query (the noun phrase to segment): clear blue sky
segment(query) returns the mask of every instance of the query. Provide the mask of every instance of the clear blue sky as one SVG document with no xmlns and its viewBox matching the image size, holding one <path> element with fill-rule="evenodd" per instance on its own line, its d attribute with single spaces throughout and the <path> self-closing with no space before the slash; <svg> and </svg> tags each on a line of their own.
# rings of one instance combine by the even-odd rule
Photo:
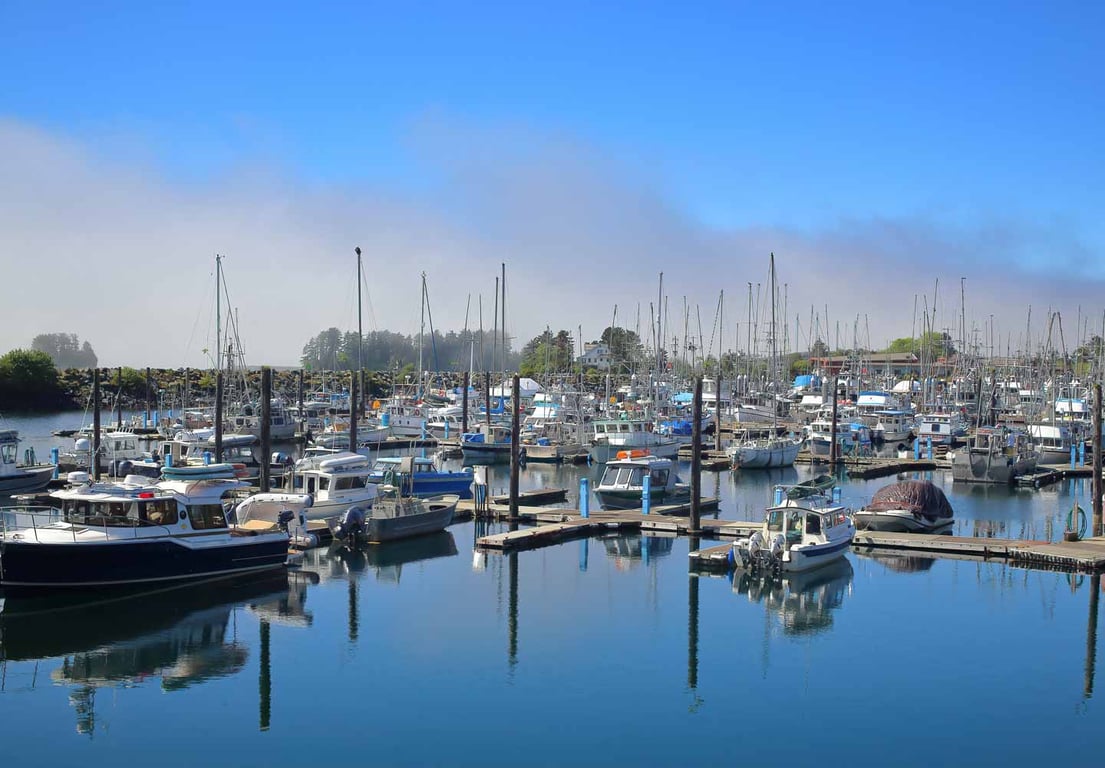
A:
<svg viewBox="0 0 1105 768">
<path fill-rule="evenodd" d="M 417 196 L 441 183 L 441 169 L 427 160 L 417 134 L 429 115 L 476 126 L 506 126 L 580 144 L 635 176 L 705 230 L 770 227 L 813 233 L 851 219 L 936 220 L 951 230 L 997 220 L 1065 234 L 1097 263 L 1105 237 L 1102 225 L 1105 4 L 1060 2 L 526 3 L 282 3 L 276 2 L 60 3 L 5 0 L 0 12 L 0 118 L 79 143 L 108 158 L 139 159 L 175 185 L 203 184 L 236 167 L 274 166 L 300 184 L 325 188 L 355 185 Z M 1020 259 L 1047 263 L 1047 249 L 1012 244 Z"/>
</svg>

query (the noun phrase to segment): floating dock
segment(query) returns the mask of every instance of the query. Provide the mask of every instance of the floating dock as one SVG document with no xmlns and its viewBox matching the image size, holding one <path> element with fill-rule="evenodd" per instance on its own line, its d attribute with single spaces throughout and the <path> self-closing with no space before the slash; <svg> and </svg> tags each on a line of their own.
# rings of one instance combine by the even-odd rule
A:
<svg viewBox="0 0 1105 768">
<path fill-rule="evenodd" d="M 930 554 L 934 556 L 983 560 L 1000 559 L 1026 567 L 1078 571 L 1099 571 L 1105 569 L 1105 536 L 1074 542 L 1048 542 L 939 535 L 863 531 L 857 533 L 852 548 L 859 552 L 879 550 L 891 550 Z M 692 568 L 707 570 L 725 570 L 730 567 L 728 561 L 729 543 L 694 551 L 689 554 Z"/>
</svg>

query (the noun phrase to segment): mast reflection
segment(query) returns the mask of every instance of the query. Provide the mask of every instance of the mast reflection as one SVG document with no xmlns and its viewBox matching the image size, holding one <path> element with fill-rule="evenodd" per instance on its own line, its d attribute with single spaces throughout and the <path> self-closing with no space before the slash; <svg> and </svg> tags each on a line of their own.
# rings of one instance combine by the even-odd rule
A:
<svg viewBox="0 0 1105 768">
<path fill-rule="evenodd" d="M 60 659 L 60 664 L 50 672 L 51 681 L 70 687 L 70 702 L 77 714 L 77 731 L 92 736 L 96 727 L 95 700 L 98 689 L 135 687 L 159 678 L 162 691 L 181 691 L 207 681 L 237 674 L 245 667 L 249 653 L 247 645 L 237 638 L 234 619 L 236 609 L 245 605 L 286 601 L 289 590 L 289 574 L 283 570 L 220 582 L 141 592 L 115 593 L 111 596 L 64 596 L 42 597 L 7 595 L 0 619 L 0 656 L 5 664 Z"/>
</svg>

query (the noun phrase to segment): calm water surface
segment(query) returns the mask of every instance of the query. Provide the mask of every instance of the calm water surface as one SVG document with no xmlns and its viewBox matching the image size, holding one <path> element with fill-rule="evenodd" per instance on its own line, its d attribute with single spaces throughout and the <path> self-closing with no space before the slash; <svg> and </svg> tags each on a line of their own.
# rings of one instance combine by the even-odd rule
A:
<svg viewBox="0 0 1105 768">
<path fill-rule="evenodd" d="M 1096 696 L 1096 618 L 1100 580 L 965 560 L 851 554 L 840 566 L 779 583 L 688 575 L 687 539 L 610 535 L 506 556 L 473 552 L 474 539 L 505 527 L 463 522 L 444 535 L 360 551 L 322 549 L 310 552 L 302 568 L 271 577 L 61 606 L 10 599 L 0 623 L 0 720 L 9 764 L 310 765 L 338 761 L 392 765 L 687 765 L 693 762 L 894 765 L 1038 764 L 1044 761 L 1083 762 L 1105 745 L 1100 695 Z M 1057 539 L 1072 500 L 1089 496 L 1075 481 L 1032 492 L 960 487 L 936 472 L 957 512 L 957 533 Z M 803 468 L 779 474 L 704 473 L 704 492 L 722 497 L 721 517 L 757 519 L 775 482 L 793 482 L 809 475 Z M 575 507 L 579 476 L 599 469 L 530 465 L 523 487 L 568 487 Z M 9 415 L 4 421 L 47 448 L 66 442 Z M 845 484 L 844 500 L 860 504 L 890 479 Z M 506 468 L 496 468 L 492 488 L 506 488 Z"/>
</svg>

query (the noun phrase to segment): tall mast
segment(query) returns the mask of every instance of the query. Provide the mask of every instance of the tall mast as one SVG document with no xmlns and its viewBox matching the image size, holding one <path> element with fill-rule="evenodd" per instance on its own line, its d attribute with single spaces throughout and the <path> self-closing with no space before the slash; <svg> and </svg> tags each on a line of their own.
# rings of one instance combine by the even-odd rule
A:
<svg viewBox="0 0 1105 768">
<path fill-rule="evenodd" d="M 354 248 L 357 256 L 357 296 L 358 306 L 357 310 L 358 322 L 358 377 L 363 376 L 364 365 L 363 364 L 363 341 L 362 318 L 362 298 L 361 294 L 362 270 L 362 259 L 360 246 Z"/>
<path fill-rule="evenodd" d="M 216 257 L 216 371 L 221 370 L 222 352 L 221 313 L 221 256 L 217 254 Z"/>
<path fill-rule="evenodd" d="M 420 400 L 422 396 L 423 380 L 423 345 L 425 322 L 425 298 L 426 294 L 425 283 L 426 274 L 422 271 L 421 276 L 422 289 L 421 287 L 421 315 L 418 354 L 418 380 L 417 394 Z"/>
<path fill-rule="evenodd" d="M 776 340 L 775 336 L 776 330 L 775 283 L 775 272 L 774 257 L 773 252 L 770 255 L 770 274 L 769 289 L 771 292 L 771 326 L 770 330 L 771 344 L 771 368 L 772 386 L 771 395 L 772 399 L 773 427 L 776 423 L 777 410 L 775 398 L 777 386 L 776 355 Z M 773 433 L 772 437 L 776 437 Z"/>
</svg>

